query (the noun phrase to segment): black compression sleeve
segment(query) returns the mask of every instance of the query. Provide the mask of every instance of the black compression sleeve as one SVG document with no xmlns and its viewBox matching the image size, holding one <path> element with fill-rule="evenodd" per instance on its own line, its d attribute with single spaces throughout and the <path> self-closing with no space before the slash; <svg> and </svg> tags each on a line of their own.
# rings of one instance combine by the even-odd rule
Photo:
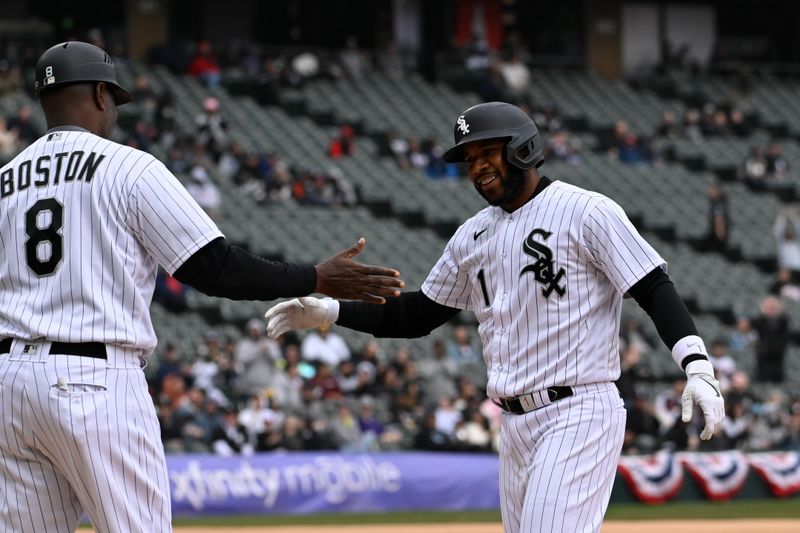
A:
<svg viewBox="0 0 800 533">
<path fill-rule="evenodd" d="M 317 286 L 316 268 L 312 265 L 301 265 L 268 261 L 253 255 L 238 247 L 231 245 L 221 237 L 211 242 L 196 252 L 173 274 L 178 281 L 194 287 L 207 295 L 224 297 L 235 300 L 271 300 L 275 298 L 305 296 L 311 294 Z"/>
<path fill-rule="evenodd" d="M 662 340 L 670 350 L 681 339 L 689 335 L 697 335 L 697 329 L 685 304 L 677 293 L 673 283 L 664 271 L 660 268 L 656 268 L 629 289 L 628 293 L 645 310 L 652 320 Z"/>
<path fill-rule="evenodd" d="M 377 337 L 406 338 L 414 338 L 423 337 L 455 316 L 460 310 L 439 304 L 429 299 L 420 291 L 403 293 L 398 297 L 389 297 L 384 304 L 375 304 L 353 301 L 341 301 L 337 324 L 355 330 L 370 333 Z"/>
</svg>

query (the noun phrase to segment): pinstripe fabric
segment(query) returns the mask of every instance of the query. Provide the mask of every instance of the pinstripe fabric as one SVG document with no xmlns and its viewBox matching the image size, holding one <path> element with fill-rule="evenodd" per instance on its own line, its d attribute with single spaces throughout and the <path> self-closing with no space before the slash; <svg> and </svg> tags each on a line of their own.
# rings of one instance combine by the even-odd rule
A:
<svg viewBox="0 0 800 533">
<path fill-rule="evenodd" d="M 667 264 L 637 232 L 618 205 L 602 195 L 556 181 L 520 209 L 510 214 L 498 207 L 488 207 L 464 223 L 456 232 L 422 286 L 422 291 L 434 301 L 451 307 L 472 310 L 478 319 L 484 357 L 488 370 L 488 394 L 494 398 L 508 398 L 554 386 L 614 381 L 619 375 L 618 340 L 620 311 L 623 293 L 654 268 Z M 534 229 L 541 229 L 552 234 L 546 239 L 537 241 L 552 250 L 553 271 L 564 268 L 564 295 L 543 295 L 545 285 L 537 282 L 534 273 L 523 273 L 523 269 L 536 263 L 536 259 L 525 253 L 523 244 Z M 481 272 L 489 301 L 487 306 L 480 279 Z"/>
<path fill-rule="evenodd" d="M 0 337 L 37 338 L 67 342 L 101 342 L 140 349 L 147 354 L 155 348 L 156 340 L 149 314 L 157 269 L 160 263 L 171 273 L 197 250 L 222 233 L 163 164 L 148 154 L 101 138 L 84 131 L 62 131 L 50 141 L 46 135 L 35 142 L 0 170 L 0 176 L 9 171 L 14 180 L 13 192 L 0 199 L 0 244 L 4 252 L 0 258 Z M 30 268 L 25 246 L 28 238 L 25 215 L 39 200 L 56 199 L 63 207 L 63 259 L 52 274 L 39 276 Z M 48 179 L 45 186 L 17 187 L 19 177 L 27 168 L 30 160 L 32 181 Z M 95 154 L 94 162 L 102 157 L 90 181 L 78 179 L 90 155 Z M 53 218 L 46 210 L 37 222 L 46 227 Z M 42 255 L 48 256 L 49 240 L 41 248 Z M 70 182 L 66 180 L 70 172 L 77 174 Z M 77 152 L 83 152 L 81 159 L 71 156 Z"/>
<path fill-rule="evenodd" d="M 625 409 L 616 387 L 611 383 L 588 385 L 571 397 L 524 415 L 504 415 L 501 431 L 501 509 L 505 533 L 561 532 L 566 533 L 587 533 L 599 531 L 610 496 L 615 472 L 621 450 L 625 424 Z"/>
<path fill-rule="evenodd" d="M 72 356 L 44 357 L 31 361 L 29 356 L 19 353 L 0 358 L 0 405 L 5 423 L 0 431 L 0 532 L 74 532 L 82 513 L 86 511 L 98 532 L 159 532 L 171 530 L 171 513 L 166 465 L 155 410 L 148 397 L 144 375 L 139 367 L 109 368 L 103 360 Z M 67 391 L 56 388 L 59 376 L 65 378 Z"/>
<path fill-rule="evenodd" d="M 197 250 L 222 234 L 166 167 L 150 155 L 71 127 L 46 134 L 0 170 L 0 338 L 16 338 L 10 355 L 0 355 L 0 408 L 4 420 L 0 429 L 0 532 L 72 532 L 85 511 L 98 532 L 171 532 L 171 511 L 166 467 L 158 423 L 138 357 L 150 354 L 157 344 L 149 312 L 158 264 L 172 273 Z M 48 354 L 51 342 L 101 342 L 107 345 L 108 360 Z M 36 351 L 22 355 L 26 342 L 36 346 Z"/>
<path fill-rule="evenodd" d="M 625 419 L 622 403 L 612 382 L 619 377 L 618 334 L 623 293 L 656 267 L 667 268 L 663 259 L 636 231 L 621 208 L 607 197 L 556 180 L 512 214 L 498 207 L 488 207 L 465 222 L 455 233 L 421 288 L 428 297 L 443 305 L 473 311 L 477 317 L 488 375 L 487 394 L 495 399 L 531 394 L 545 404 L 550 403 L 545 389 L 555 386 L 573 386 L 575 395 L 522 415 L 505 414 L 500 439 L 501 510 L 506 533 L 598 531 L 607 505 L 623 438 Z"/>
</svg>

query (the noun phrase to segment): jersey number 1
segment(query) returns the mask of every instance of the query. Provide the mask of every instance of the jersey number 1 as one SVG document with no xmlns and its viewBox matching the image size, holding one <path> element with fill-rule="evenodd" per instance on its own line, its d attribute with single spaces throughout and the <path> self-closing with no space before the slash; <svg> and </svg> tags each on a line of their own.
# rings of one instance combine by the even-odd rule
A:
<svg viewBox="0 0 800 533">
<path fill-rule="evenodd" d="M 63 207 L 55 198 L 48 198 L 37 201 L 25 214 L 25 230 L 28 237 L 25 243 L 26 253 L 26 258 L 29 268 L 40 277 L 47 276 L 53 274 L 63 258 L 63 237 L 60 232 L 63 224 Z M 50 243 L 50 251 L 49 258 L 41 261 L 37 252 L 40 244 L 45 242 Z M 51 215 L 49 223 L 45 227 L 40 227 L 37 220 L 40 214 L 49 211 Z"/>
</svg>

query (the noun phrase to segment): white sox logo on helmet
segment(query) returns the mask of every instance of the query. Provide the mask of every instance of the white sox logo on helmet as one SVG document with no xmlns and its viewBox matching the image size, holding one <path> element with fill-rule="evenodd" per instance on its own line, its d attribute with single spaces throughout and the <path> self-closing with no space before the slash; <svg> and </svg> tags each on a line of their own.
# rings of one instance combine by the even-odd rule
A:
<svg viewBox="0 0 800 533">
<path fill-rule="evenodd" d="M 469 133 L 469 126 L 466 121 L 464 115 L 461 115 L 457 120 L 458 129 L 465 135 Z"/>
</svg>

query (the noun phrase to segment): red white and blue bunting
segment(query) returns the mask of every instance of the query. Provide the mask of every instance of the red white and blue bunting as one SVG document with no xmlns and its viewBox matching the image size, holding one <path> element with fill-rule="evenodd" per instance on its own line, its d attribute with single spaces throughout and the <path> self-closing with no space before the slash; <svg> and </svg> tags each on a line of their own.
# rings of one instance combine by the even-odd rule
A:
<svg viewBox="0 0 800 533">
<path fill-rule="evenodd" d="M 678 459 L 697 482 L 700 486 L 707 498 L 716 501 L 728 500 L 734 497 L 742 488 L 746 480 L 749 470 L 747 458 L 744 453 L 737 451 L 729 451 L 713 453 L 678 453 Z"/>
<path fill-rule="evenodd" d="M 667 451 L 660 451 L 653 455 L 645 456 L 624 456 L 620 458 L 618 470 L 625 479 L 630 489 L 639 500 L 648 503 L 662 503 L 667 501 L 680 491 L 682 486 L 684 473 L 674 454 Z"/>
<path fill-rule="evenodd" d="M 785 452 L 745 453 L 733 450 L 724 452 L 708 453 L 680 452 L 676 453 L 662 451 L 646 456 L 623 456 L 620 460 L 618 471 L 635 497 L 644 503 L 663 503 L 673 498 L 682 488 L 685 469 L 697 482 L 708 499 L 714 500 L 727 500 L 735 497 L 744 485 L 751 467 L 765 482 L 775 496 L 782 497 L 800 493 L 800 452 Z"/>
<path fill-rule="evenodd" d="M 768 453 L 754 453 L 748 455 L 749 463 L 770 488 L 773 494 L 778 497 L 788 496 L 800 492 L 800 452 L 772 452 Z"/>
</svg>

